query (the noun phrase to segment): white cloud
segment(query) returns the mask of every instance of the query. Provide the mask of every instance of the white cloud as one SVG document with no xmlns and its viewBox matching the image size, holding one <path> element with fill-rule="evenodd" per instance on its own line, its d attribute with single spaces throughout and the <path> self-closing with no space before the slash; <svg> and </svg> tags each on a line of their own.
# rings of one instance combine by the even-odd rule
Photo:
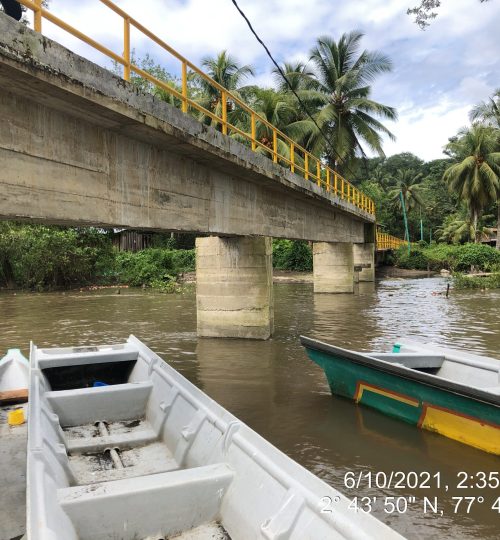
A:
<svg viewBox="0 0 500 540">
<path fill-rule="evenodd" d="M 384 148 L 387 155 L 403 152 L 413 152 L 426 161 L 446 157 L 441 151 L 452 135 L 461 127 L 467 125 L 469 106 L 456 108 L 445 98 L 434 106 L 423 109 L 404 108 L 393 131 L 397 138 L 397 142 L 387 141 Z"/>
</svg>

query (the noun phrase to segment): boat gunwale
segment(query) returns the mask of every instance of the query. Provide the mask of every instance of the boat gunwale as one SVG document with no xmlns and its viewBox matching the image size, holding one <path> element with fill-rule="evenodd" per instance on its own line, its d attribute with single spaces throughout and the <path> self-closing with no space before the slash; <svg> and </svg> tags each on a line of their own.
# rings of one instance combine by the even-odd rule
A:
<svg viewBox="0 0 500 540">
<path fill-rule="evenodd" d="M 366 366 L 376 370 L 398 376 L 402 378 L 418 382 L 422 384 L 440 389 L 470 399 L 485 403 L 496 407 L 500 407 L 500 396 L 474 386 L 468 386 L 428 373 L 422 372 L 417 370 L 376 358 L 367 353 L 360 353 L 347 349 L 345 349 L 305 336 L 300 335 L 300 341 L 303 347 L 327 353 L 334 354 L 342 360 L 348 360 L 354 363 Z"/>
</svg>

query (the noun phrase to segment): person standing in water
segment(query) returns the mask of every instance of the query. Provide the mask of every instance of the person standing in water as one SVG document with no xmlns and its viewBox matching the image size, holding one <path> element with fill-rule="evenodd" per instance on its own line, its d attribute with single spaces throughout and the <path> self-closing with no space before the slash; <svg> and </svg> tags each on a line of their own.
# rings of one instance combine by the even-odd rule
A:
<svg viewBox="0 0 500 540">
<path fill-rule="evenodd" d="M 19 2 L 15 0 L 0 0 L 0 2 L 3 7 L 5 13 L 18 21 L 22 19 L 22 10 L 21 6 Z"/>
</svg>

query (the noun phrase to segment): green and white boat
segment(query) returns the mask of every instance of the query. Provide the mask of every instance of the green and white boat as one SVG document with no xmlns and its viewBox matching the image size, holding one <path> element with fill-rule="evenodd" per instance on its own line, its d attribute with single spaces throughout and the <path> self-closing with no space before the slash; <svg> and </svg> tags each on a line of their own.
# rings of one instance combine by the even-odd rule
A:
<svg viewBox="0 0 500 540">
<path fill-rule="evenodd" d="M 496 455 L 500 455 L 500 360 L 427 344 L 405 341 L 401 341 L 394 345 L 392 353 L 361 353 L 341 348 L 301 335 L 301 342 L 311 359 L 324 369 L 332 394 L 339 395 L 376 409 L 388 415 Z"/>
</svg>

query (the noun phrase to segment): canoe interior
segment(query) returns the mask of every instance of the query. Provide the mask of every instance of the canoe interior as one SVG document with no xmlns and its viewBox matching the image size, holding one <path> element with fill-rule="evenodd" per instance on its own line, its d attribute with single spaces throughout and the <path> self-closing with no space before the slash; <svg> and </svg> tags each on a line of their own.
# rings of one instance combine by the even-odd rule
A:
<svg viewBox="0 0 500 540">
<path fill-rule="evenodd" d="M 364 537 L 369 530 L 371 538 L 401 538 L 396 533 L 369 515 L 357 516 L 347 509 L 348 501 L 335 490 L 285 456 L 187 381 L 132 336 L 127 343 L 113 346 L 71 349 L 31 349 L 30 406 L 28 456 L 28 533 L 30 540 L 105 540 L 119 538 L 123 540 L 157 540 L 175 538 L 179 540 L 249 540 L 254 538 L 279 539 L 284 531 L 288 540 L 323 540 Z M 318 504 L 324 496 L 340 499 L 332 514 L 318 513 Z"/>
</svg>

